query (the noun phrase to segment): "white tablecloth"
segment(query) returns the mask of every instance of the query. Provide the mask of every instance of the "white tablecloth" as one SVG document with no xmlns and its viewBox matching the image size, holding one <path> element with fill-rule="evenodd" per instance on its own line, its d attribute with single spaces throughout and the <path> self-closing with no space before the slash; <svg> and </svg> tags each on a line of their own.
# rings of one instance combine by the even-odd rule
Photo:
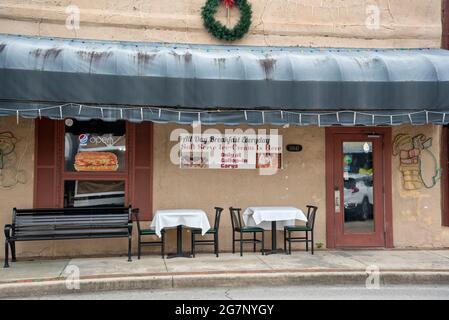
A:
<svg viewBox="0 0 449 320">
<path fill-rule="evenodd" d="M 295 225 L 295 220 L 299 220 L 307 222 L 307 219 L 302 210 L 294 207 L 249 207 L 244 211 L 243 216 L 243 220 L 246 226 L 257 226 L 262 228 L 266 230 L 271 230 L 272 226 L 271 221 L 277 221 L 276 226 L 278 230 L 283 230 L 284 226 L 288 226 Z"/>
<path fill-rule="evenodd" d="M 210 225 L 206 214 L 203 210 L 195 209 L 174 209 L 172 210 L 157 210 L 155 214 L 152 222 L 151 227 L 155 229 L 156 234 L 161 238 L 161 230 L 164 228 L 175 227 L 179 225 L 182 225 L 193 228 L 200 228 L 202 231 L 202 236 L 210 229 Z"/>
</svg>

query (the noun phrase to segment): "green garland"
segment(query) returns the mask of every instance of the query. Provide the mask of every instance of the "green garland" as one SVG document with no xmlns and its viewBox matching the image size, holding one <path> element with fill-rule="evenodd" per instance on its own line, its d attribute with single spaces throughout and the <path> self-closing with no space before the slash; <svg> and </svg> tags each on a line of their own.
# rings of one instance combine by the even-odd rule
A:
<svg viewBox="0 0 449 320">
<path fill-rule="evenodd" d="M 221 4 L 222 0 L 208 0 L 202 9 L 202 16 L 204 25 L 207 30 L 215 37 L 221 40 L 234 41 L 242 38 L 248 31 L 251 24 L 252 10 L 250 5 L 247 0 L 235 0 L 235 4 L 239 9 L 241 13 L 240 19 L 236 25 L 231 29 L 230 29 L 225 26 L 220 22 L 215 19 L 215 15 L 220 4 Z"/>
</svg>

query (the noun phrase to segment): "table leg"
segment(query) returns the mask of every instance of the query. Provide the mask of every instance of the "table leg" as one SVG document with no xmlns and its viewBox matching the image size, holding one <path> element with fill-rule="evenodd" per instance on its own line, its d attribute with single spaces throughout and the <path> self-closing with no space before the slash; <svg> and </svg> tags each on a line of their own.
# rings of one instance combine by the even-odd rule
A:
<svg viewBox="0 0 449 320">
<path fill-rule="evenodd" d="M 276 250 L 277 248 L 277 241 L 276 234 L 277 230 L 276 225 L 276 221 L 272 221 L 272 250 Z"/>
<path fill-rule="evenodd" d="M 277 225 L 276 221 L 272 221 L 272 246 L 271 250 L 267 250 L 266 249 L 265 254 L 274 254 L 283 252 L 283 250 L 277 248 L 277 233 L 276 235 L 277 229 Z"/>
<path fill-rule="evenodd" d="M 190 253 L 184 253 L 182 247 L 183 247 L 182 238 L 182 225 L 178 225 L 177 228 L 177 252 L 173 254 L 169 254 L 167 255 L 167 259 L 178 257 L 180 257 L 191 258 L 191 257 Z"/>
</svg>

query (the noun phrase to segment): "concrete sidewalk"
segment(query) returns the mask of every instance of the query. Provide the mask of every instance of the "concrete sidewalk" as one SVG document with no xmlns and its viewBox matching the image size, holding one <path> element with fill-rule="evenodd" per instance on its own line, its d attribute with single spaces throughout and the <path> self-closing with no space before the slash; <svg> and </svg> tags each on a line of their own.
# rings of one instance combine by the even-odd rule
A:
<svg viewBox="0 0 449 320">
<path fill-rule="evenodd" d="M 0 269 L 0 297 L 21 296 L 25 295 L 70 293 L 66 283 L 67 273 L 79 270 L 80 280 L 80 291 L 120 290 L 192 287 L 240 286 L 257 285 L 343 285 L 347 284 L 364 286 L 368 277 L 367 268 L 373 267 L 380 269 L 380 284 L 449 284 L 449 250 L 378 250 L 354 251 L 316 251 L 314 255 L 304 252 L 295 252 L 291 255 L 280 254 L 265 256 L 246 252 L 242 258 L 237 254 L 224 253 L 218 258 L 208 253 L 200 253 L 191 259 L 182 258 L 164 259 L 157 255 L 143 256 L 139 261 L 135 256 L 130 264 L 125 257 L 90 258 L 24 261 L 20 259 L 8 269 Z"/>
</svg>

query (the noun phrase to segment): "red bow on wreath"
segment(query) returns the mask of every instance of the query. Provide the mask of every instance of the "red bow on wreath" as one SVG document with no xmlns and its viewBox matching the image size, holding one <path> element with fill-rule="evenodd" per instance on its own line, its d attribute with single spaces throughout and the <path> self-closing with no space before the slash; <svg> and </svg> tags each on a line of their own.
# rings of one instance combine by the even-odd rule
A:
<svg viewBox="0 0 449 320">
<path fill-rule="evenodd" d="M 223 0 L 223 2 L 227 8 L 232 8 L 234 5 L 234 0 Z"/>
</svg>

